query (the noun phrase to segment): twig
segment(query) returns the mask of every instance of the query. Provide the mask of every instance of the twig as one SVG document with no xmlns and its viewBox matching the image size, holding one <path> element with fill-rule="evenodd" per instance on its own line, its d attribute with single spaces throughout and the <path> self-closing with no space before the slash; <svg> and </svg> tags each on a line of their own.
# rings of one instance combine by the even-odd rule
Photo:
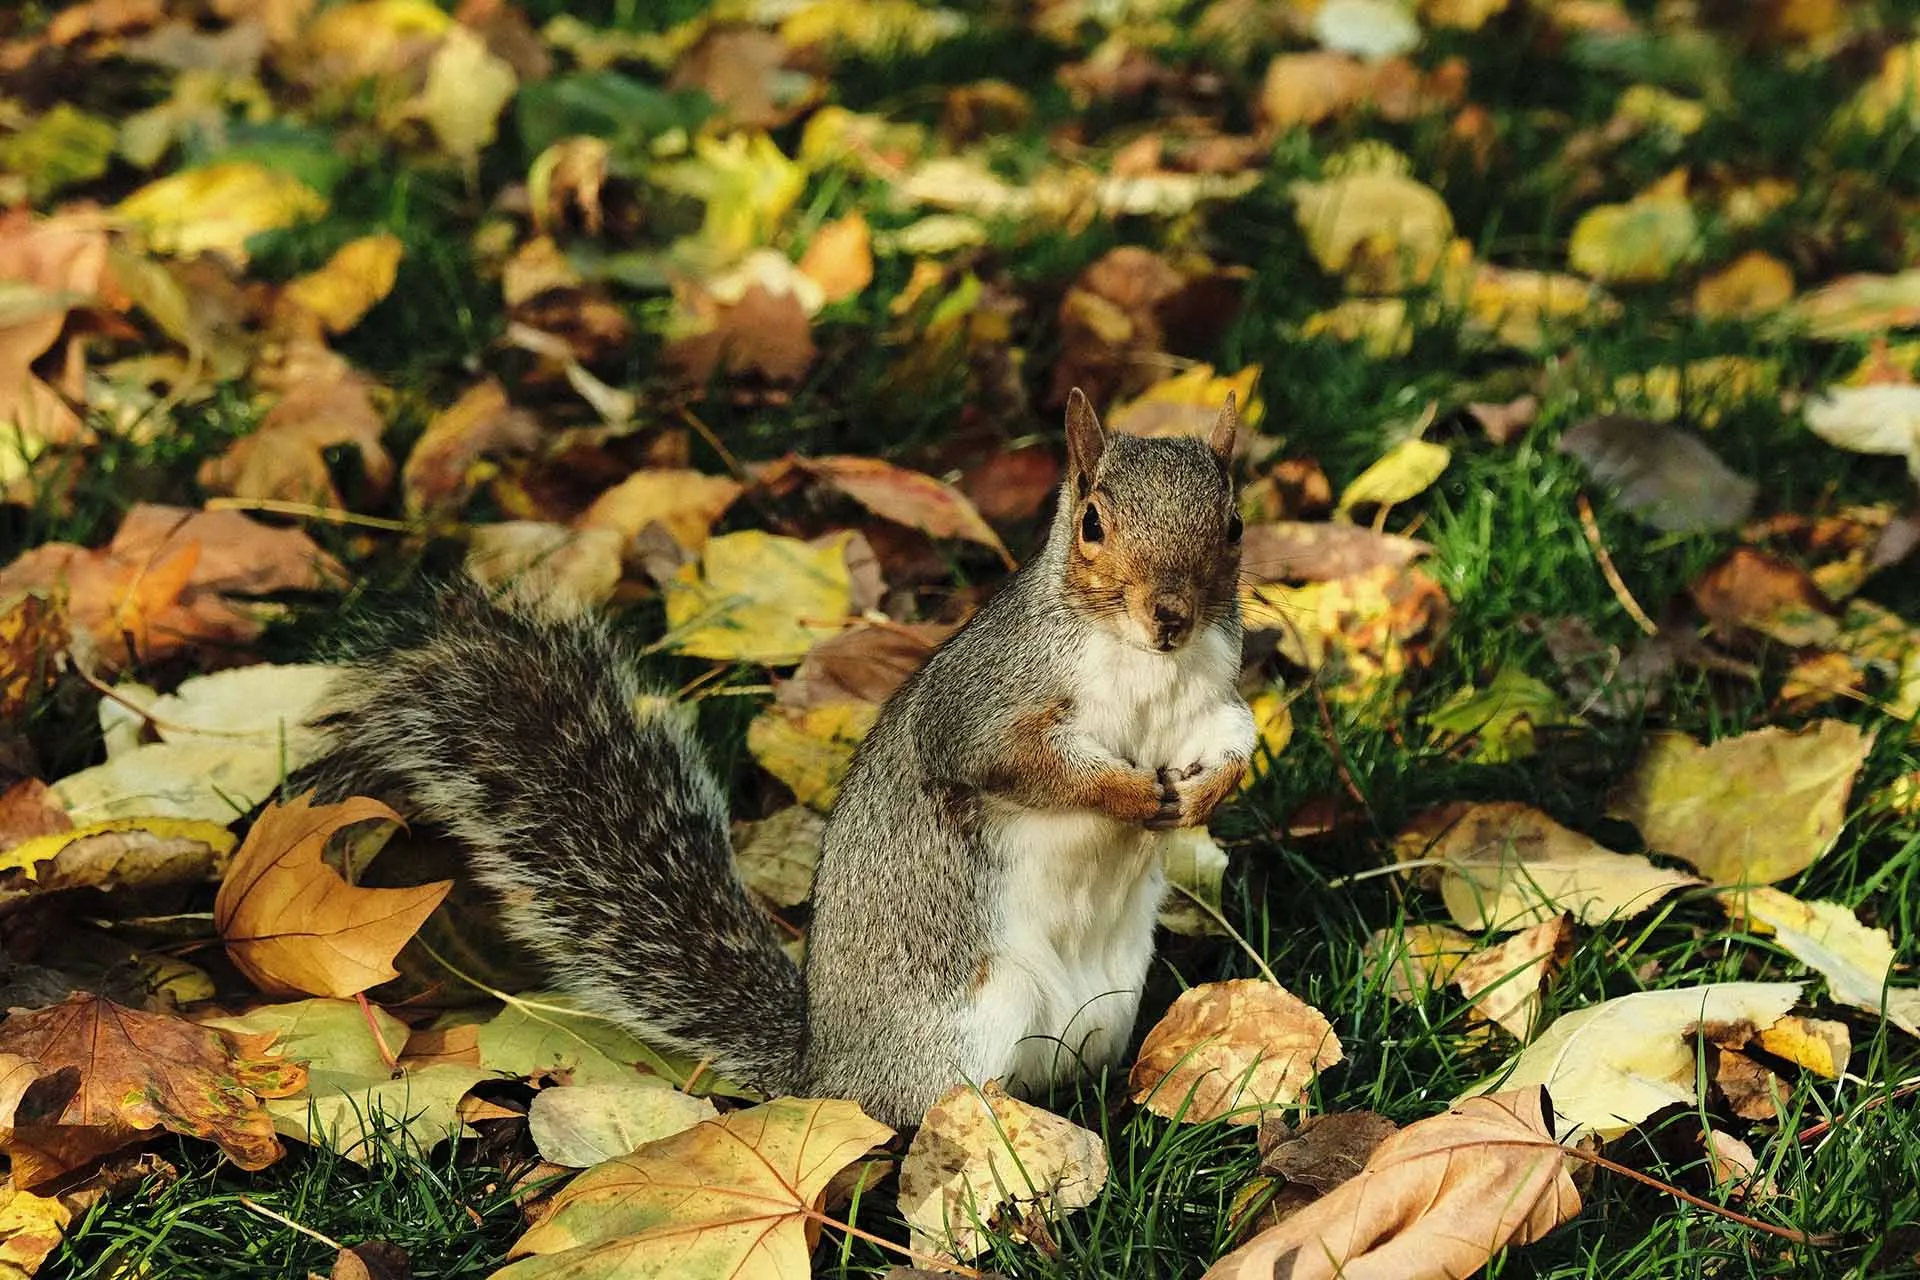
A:
<svg viewBox="0 0 1920 1280">
<path fill-rule="evenodd" d="M 1618 602 L 1647 636 L 1658 636 L 1658 628 L 1635 600 L 1615 566 L 1604 544 L 1590 503 L 1585 493 L 1577 494 L 1578 512 L 1583 532 L 1603 574 Z"/>
<path fill-rule="evenodd" d="M 346 1247 L 339 1242 L 276 1211 L 243 1194 L 236 1197 L 238 1203 L 249 1210 L 327 1246 L 338 1252 L 345 1252 Z"/>
<path fill-rule="evenodd" d="M 1365 809 L 1369 808 L 1368 801 L 1354 779 L 1332 718 L 1325 694 L 1316 677 L 1312 682 L 1317 706 L 1322 724 L 1326 732 L 1338 774 L 1350 797 Z"/>
<path fill-rule="evenodd" d="M 331 523 L 355 525 L 390 532 L 410 533 L 418 531 L 418 526 L 410 522 L 359 514 L 345 510 L 283 500 L 233 497 L 213 497 L 204 504 L 207 510 L 221 509 L 250 510 L 326 521 Z"/>
<path fill-rule="evenodd" d="M 678 414 L 683 421 L 697 432 L 702 438 L 718 455 L 726 467 L 742 485 L 751 488 L 756 484 L 756 479 L 722 442 L 709 425 L 689 408 L 683 406 L 678 409 Z"/>
<path fill-rule="evenodd" d="M 1225 918 L 1222 913 L 1186 886 L 1176 883 L 1171 886 L 1185 895 L 1227 933 L 1244 951 L 1268 981 L 1276 986 L 1282 985 L 1261 956 Z"/>
<path fill-rule="evenodd" d="M 1803 1143 L 1821 1136 L 1843 1121 L 1852 1119 L 1886 1102 L 1908 1097 L 1920 1092 L 1920 1078 L 1905 1081 L 1886 1093 L 1877 1095 L 1869 1099 L 1857 1109 L 1834 1119 L 1825 1119 L 1799 1132 L 1796 1136 L 1796 1140 Z"/>
<path fill-rule="evenodd" d="M 922 1253 L 811 1209 L 806 1209 L 804 1215 L 827 1227 L 831 1227 L 906 1257 L 918 1267 L 945 1272 L 974 1280 L 980 1280 L 981 1274 L 978 1270 L 948 1259 Z"/>
</svg>

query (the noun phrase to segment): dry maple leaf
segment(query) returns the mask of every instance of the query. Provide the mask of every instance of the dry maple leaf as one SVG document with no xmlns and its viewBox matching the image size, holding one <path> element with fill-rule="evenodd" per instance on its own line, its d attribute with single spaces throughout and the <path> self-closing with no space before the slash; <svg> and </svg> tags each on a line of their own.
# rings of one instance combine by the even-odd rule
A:
<svg viewBox="0 0 1920 1280">
<path fill-rule="evenodd" d="M 1181 994 L 1143 1042 L 1129 1082 L 1135 1100 L 1157 1114 L 1197 1124 L 1225 1116 L 1235 1123 L 1257 1123 L 1261 1107 L 1292 1103 L 1318 1072 L 1343 1060 L 1341 1046 L 1324 1015 L 1274 983 L 1249 978 L 1198 985 Z"/>
<path fill-rule="evenodd" d="M 919 1251 L 962 1260 L 978 1255 L 988 1244 L 987 1226 L 997 1221 L 1018 1224 L 1037 1214 L 1055 1218 L 1092 1203 L 1108 1179 L 1108 1157 L 1100 1136 L 1048 1112 L 1010 1097 L 996 1082 L 978 1088 L 966 1083 L 952 1088 L 929 1109 L 900 1167 L 899 1208 L 912 1229 L 912 1246 Z M 1010 1232 L 1017 1238 L 1026 1238 L 1017 1224 Z"/>
<path fill-rule="evenodd" d="M 312 806 L 304 796 L 285 804 L 270 806 L 256 822 L 225 875 L 215 900 L 214 922 L 235 964 L 266 993 L 346 997 L 398 976 L 391 961 L 445 896 L 453 882 L 441 881 L 406 889 L 368 889 L 352 886 L 322 860 L 321 851 L 336 830 L 367 820 L 401 821 L 396 813 L 376 801 L 358 797 L 337 805 Z"/>
<path fill-rule="evenodd" d="M 305 1087 L 305 1067 L 260 1053 L 253 1043 L 178 1017 L 131 1010 L 82 992 L 53 1007 L 14 1015 L 0 1025 L 0 1053 L 21 1055 L 51 1073 L 71 1070 L 78 1087 L 56 1116 L 16 1125 L 8 1145 L 17 1182 L 29 1187 L 134 1140 L 154 1127 L 215 1142 L 240 1168 L 261 1169 L 284 1154 L 261 1099 L 287 1096 Z"/>
<path fill-rule="evenodd" d="M 592 1168 L 561 1190 L 509 1253 L 520 1260 L 495 1273 L 493 1280 L 616 1280 L 625 1276 L 692 1277 L 803 1276 L 809 1273 L 809 1227 L 821 1219 L 815 1203 L 835 1175 L 894 1134 L 848 1101 L 783 1098 L 704 1123 Z"/>
<path fill-rule="evenodd" d="M 291 342 L 280 363 L 264 380 L 280 390 L 279 398 L 252 433 L 235 442 L 226 452 L 201 464 L 198 482 L 209 490 L 243 497 L 317 503 L 339 508 L 343 503 L 327 467 L 323 450 L 342 445 L 356 448 L 367 483 L 378 493 L 392 482 L 394 465 L 380 441 L 386 423 L 372 401 L 373 382 L 316 341 Z"/>
<path fill-rule="evenodd" d="M 1543 1090 L 1534 1088 L 1467 1100 L 1442 1115 L 1416 1122 L 1381 1142 L 1360 1173 L 1213 1265 L 1205 1280 L 1453 1280 L 1477 1273 L 1501 1248 L 1536 1240 L 1579 1213 L 1580 1200 L 1546 1119 Z"/>
</svg>

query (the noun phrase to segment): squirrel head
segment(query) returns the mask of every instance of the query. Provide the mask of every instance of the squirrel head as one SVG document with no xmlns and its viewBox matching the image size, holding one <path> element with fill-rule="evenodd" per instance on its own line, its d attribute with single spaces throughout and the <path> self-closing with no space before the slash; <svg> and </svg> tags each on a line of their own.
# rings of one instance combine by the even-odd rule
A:
<svg viewBox="0 0 1920 1280">
<path fill-rule="evenodd" d="M 1108 434 L 1077 387 L 1069 395 L 1066 418 L 1069 460 L 1053 537 L 1065 539 L 1065 596 L 1074 607 L 1139 647 L 1168 654 L 1182 648 L 1193 636 L 1231 613 L 1236 600 L 1242 528 L 1229 468 L 1239 415 L 1230 393 L 1206 440 Z"/>
</svg>

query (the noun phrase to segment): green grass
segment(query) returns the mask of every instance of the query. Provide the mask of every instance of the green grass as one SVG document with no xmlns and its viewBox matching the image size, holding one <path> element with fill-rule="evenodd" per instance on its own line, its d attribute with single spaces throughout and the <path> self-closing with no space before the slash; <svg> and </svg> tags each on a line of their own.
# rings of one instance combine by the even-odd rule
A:
<svg viewBox="0 0 1920 1280">
<path fill-rule="evenodd" d="M 1603 192 L 1568 201 L 1554 163 L 1571 129 L 1602 125 L 1626 84 L 1665 77 L 1684 90 L 1692 64 L 1661 47 L 1540 64 L 1520 18 L 1505 40 L 1447 36 L 1426 56 L 1460 53 L 1474 64 L 1473 96 L 1499 115 L 1505 151 L 1493 175 L 1446 163 L 1435 128 L 1352 123 L 1279 141 L 1260 190 L 1210 215 L 1203 243 L 1217 259 L 1254 268 L 1247 306 L 1214 355 L 1224 367 L 1261 363 L 1269 427 L 1291 455 L 1319 458 L 1338 489 L 1381 453 L 1390 427 L 1441 401 L 1436 437 L 1457 450 L 1442 484 L 1395 516 L 1416 519 L 1454 613 L 1437 660 L 1390 710 L 1330 707 L 1326 733 L 1311 691 L 1295 704 L 1297 735 L 1285 761 L 1215 824 L 1234 852 L 1226 914 L 1283 984 L 1331 1018 L 1348 1056 L 1310 1089 L 1314 1112 L 1369 1108 L 1404 1123 L 1432 1114 L 1503 1061 L 1511 1046 L 1474 1028 L 1457 993 L 1396 1004 L 1360 960 L 1374 931 L 1445 919 L 1439 902 L 1391 877 L 1348 878 L 1381 866 L 1391 836 L 1424 806 L 1455 799 L 1522 799 L 1599 838 L 1624 839 L 1604 800 L 1657 728 L 1716 738 L 1774 722 L 1787 655 L 1759 649 L 1756 680 L 1681 673 L 1657 712 L 1544 736 L 1534 757 L 1480 765 L 1428 744 L 1419 720 L 1453 692 L 1510 665 L 1551 684 L 1561 678 L 1534 623 L 1577 617 L 1614 645 L 1638 635 L 1602 574 L 1575 512 L 1585 478 L 1554 446 L 1561 430 L 1598 410 L 1615 375 L 1725 353 L 1778 361 L 1783 385 L 1815 388 L 1855 364 L 1862 348 L 1765 341 L 1747 327 L 1695 325 L 1676 314 L 1694 277 L 1623 294 L 1624 319 L 1590 335 L 1550 382 L 1540 423 L 1504 450 L 1487 445 L 1457 411 L 1467 382 L 1531 371 L 1524 361 L 1427 330 L 1406 358 L 1383 362 L 1336 343 L 1301 341 L 1294 327 L 1340 294 L 1306 254 L 1284 187 L 1360 136 L 1389 138 L 1447 198 L 1463 234 L 1501 264 L 1557 268 L 1573 218 L 1595 200 L 1624 197 L 1679 161 L 1631 149 L 1610 163 Z M 1815 1007 L 1855 1029 L 1852 1075 L 1837 1084 L 1802 1079 L 1778 1121 L 1740 1126 L 1783 1193 L 1754 1212 L 1781 1226 L 1842 1237 L 1835 1248 L 1796 1247 L 1603 1172 L 1583 1182 L 1584 1213 L 1540 1243 L 1498 1258 L 1486 1274 L 1540 1280 L 1920 1276 L 1920 1106 L 1893 1088 L 1920 1073 L 1920 1045 L 1821 999 Z M 332 1248 L 261 1210 L 343 1243 L 381 1237 L 406 1248 L 421 1280 L 475 1280 L 497 1267 L 523 1224 L 496 1151 L 472 1142 L 426 1154 L 389 1141 L 369 1169 L 300 1147 L 266 1172 L 238 1173 L 198 1143 L 159 1143 L 181 1178 L 88 1211 L 43 1276 L 299 1277 L 331 1267 Z M 348 237 L 390 228 L 409 244 L 400 286 L 339 349 L 398 391 L 397 443 L 483 363 L 503 324 L 497 290 L 476 271 L 468 238 L 487 206 L 454 175 L 421 173 L 370 142 L 336 176 L 331 219 L 260 244 L 258 274 L 280 280 L 315 266 Z M 1853 84 L 1840 69 L 1743 58 L 1725 78 L 1732 99 L 1689 153 L 1734 156 L 1746 176 L 1785 171 L 1802 180 L 1791 208 L 1748 232 L 1709 228 L 1710 266 L 1757 246 L 1788 258 L 1807 279 L 1899 267 L 1920 232 L 1861 191 L 1915 192 L 1914 137 L 1903 131 L 1822 151 L 1819 130 Z M 1193 1278 L 1231 1245 L 1227 1210 L 1259 1162 L 1250 1128 L 1172 1125 L 1129 1105 L 1118 1075 L 1049 1101 L 1107 1139 L 1113 1175 L 1095 1205 L 1054 1225 L 1051 1250 L 1001 1240 L 979 1263 L 1017 1277 Z M 891 354 L 874 341 L 909 264 L 882 262 L 880 286 L 818 329 L 822 358 L 789 402 L 769 407 L 702 406 L 703 417 L 737 456 L 861 451 L 921 464 L 949 432 L 968 395 L 964 378 L 908 398 L 886 382 Z M 1731 932 L 1709 895 L 1681 892 L 1641 920 L 1586 930 L 1549 999 L 1555 1013 L 1633 991 L 1725 980 L 1808 976 L 1767 941 Z M 100 545 L 134 501 L 198 502 L 193 465 L 251 425 L 253 411 L 236 389 L 224 389 L 154 447 L 108 443 L 79 478 L 72 504 L 0 511 L 0 540 L 23 547 L 58 539 Z M 940 88 L 993 68 L 1036 93 L 1037 121 L 997 157 L 1016 169 L 1073 110 L 1051 81 L 1058 52 L 993 30 L 915 58 L 849 64 L 832 88 L 841 103 L 933 121 Z M 1899 463 L 1842 454 L 1815 440 L 1775 402 L 1734 408 L 1707 435 L 1728 463 L 1760 481 L 1762 514 L 1906 497 Z M 1784 889 L 1846 903 L 1892 933 L 1910 983 L 1920 931 L 1920 831 L 1873 814 L 1851 821 L 1833 851 Z M 1153 242 L 1154 228 L 1129 224 L 999 243 L 979 269 L 1023 291 L 1027 390 L 1043 388 L 1056 346 L 1054 307 L 1080 268 L 1116 243 Z M 1595 494 L 1601 539 L 1647 611 L 1686 622 L 1685 586 L 1732 540 L 1657 535 Z M 325 653 L 454 552 L 392 546 L 354 564 L 362 579 L 343 606 L 313 609 L 270 633 L 269 657 Z M 1708 1194 L 1697 1112 L 1667 1116 L 1609 1154 L 1697 1194 Z M 1186 984 L 1259 972 L 1238 945 L 1170 938 L 1153 975 L 1141 1028 Z M 52 776 L 80 766 L 96 746 L 90 706 L 53 699 L 30 727 Z M 710 701 L 702 722 L 745 811 L 766 799 L 743 745 L 747 699 Z M 1909 728 L 1844 705 L 1822 709 L 1880 730 L 1856 797 L 1920 766 Z M 1310 841 L 1279 836 L 1301 805 L 1343 792 L 1348 777 L 1361 793 L 1345 827 Z M 819 1275 L 878 1276 L 898 1258 L 830 1230 L 815 1256 Z M 811 192 L 810 217 L 868 208 L 877 227 L 902 225 L 877 184 L 853 182 Z M 679 17 L 630 0 L 571 5 L 539 0 L 528 12 L 636 26 Z M 858 1225 L 894 1239 L 904 1236 L 887 1190 L 863 1203 Z M 1920 582 L 1878 579 L 1865 594 L 1914 617 Z M 330 135 L 316 127 L 256 144 L 325 153 Z M 315 527 L 333 551 L 358 547 L 348 531 Z M 1865 202 L 1867 235 L 1833 230 Z M 494 156 L 486 179 L 516 177 L 524 166 Z M 721 461 L 696 439 L 693 465 L 717 472 Z M 1920 6 L 1881 5 L 1894 30 Z M 658 612 L 643 605 L 627 623 L 657 631 Z M 987 560 L 964 559 L 958 577 L 990 574 Z M 1008 435 L 1055 428 L 1032 414 Z M 1811 1142 L 1794 1135 L 1821 1120 L 1833 1128 Z"/>
</svg>

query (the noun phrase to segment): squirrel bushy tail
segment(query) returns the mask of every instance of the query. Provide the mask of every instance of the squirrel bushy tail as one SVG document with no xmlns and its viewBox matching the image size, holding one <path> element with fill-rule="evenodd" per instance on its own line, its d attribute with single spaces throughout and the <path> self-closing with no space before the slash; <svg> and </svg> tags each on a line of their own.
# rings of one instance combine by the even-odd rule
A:
<svg viewBox="0 0 1920 1280">
<path fill-rule="evenodd" d="M 498 607 L 478 585 L 463 583 L 444 590 L 423 640 L 358 662 L 343 678 L 324 721 L 333 749 L 301 779 L 330 801 L 358 792 L 396 801 L 406 818 L 442 827 L 465 846 L 475 877 L 499 895 L 505 927 L 544 959 L 562 987 L 636 1032 L 711 1059 L 720 1073 L 775 1093 L 797 1087 L 806 1040 L 803 978 L 734 872 L 725 797 L 681 711 L 642 682 L 633 653 L 599 621 L 538 618 Z"/>
</svg>

